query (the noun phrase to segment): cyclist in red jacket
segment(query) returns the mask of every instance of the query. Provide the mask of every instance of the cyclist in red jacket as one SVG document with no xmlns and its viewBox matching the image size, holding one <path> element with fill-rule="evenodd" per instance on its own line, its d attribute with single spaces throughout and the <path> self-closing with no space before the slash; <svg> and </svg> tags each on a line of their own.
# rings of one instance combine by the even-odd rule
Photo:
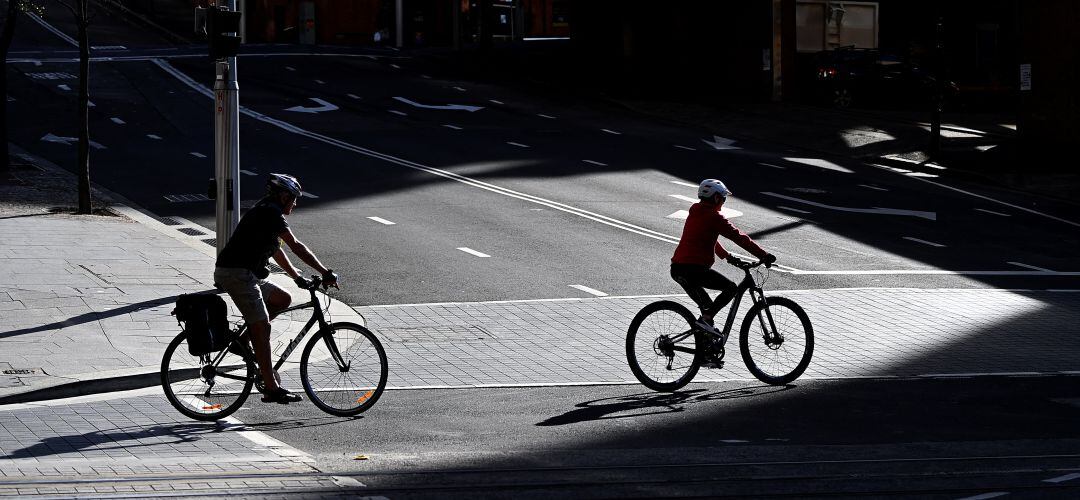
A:
<svg viewBox="0 0 1080 500">
<path fill-rule="evenodd" d="M 713 325 L 713 317 L 735 296 L 737 284 L 711 268 L 715 260 L 714 254 L 734 264 L 738 259 L 730 254 L 718 241 L 718 236 L 724 236 L 767 264 L 775 262 L 776 258 L 761 247 L 719 212 L 731 192 L 721 181 L 714 179 L 704 179 L 699 186 L 698 196 L 701 201 L 691 206 L 680 241 L 672 258 L 671 277 L 683 287 L 702 311 L 697 323 L 700 328 L 719 336 L 719 332 Z M 711 300 L 707 289 L 722 290 L 715 300 Z"/>
</svg>

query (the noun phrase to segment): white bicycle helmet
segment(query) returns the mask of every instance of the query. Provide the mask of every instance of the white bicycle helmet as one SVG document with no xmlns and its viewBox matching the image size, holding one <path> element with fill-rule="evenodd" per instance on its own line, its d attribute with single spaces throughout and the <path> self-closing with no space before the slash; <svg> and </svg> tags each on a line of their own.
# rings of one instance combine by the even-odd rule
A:
<svg viewBox="0 0 1080 500">
<path fill-rule="evenodd" d="M 730 190 L 726 187 L 724 183 L 716 179 L 705 179 L 699 184 L 698 197 L 706 200 L 712 198 L 713 195 L 718 194 L 726 198 L 732 194 Z"/>
<path fill-rule="evenodd" d="M 270 179 L 268 179 L 267 186 L 270 191 L 285 191 L 297 198 L 302 197 L 302 189 L 299 182 L 296 177 L 286 174 L 270 173 Z"/>
</svg>

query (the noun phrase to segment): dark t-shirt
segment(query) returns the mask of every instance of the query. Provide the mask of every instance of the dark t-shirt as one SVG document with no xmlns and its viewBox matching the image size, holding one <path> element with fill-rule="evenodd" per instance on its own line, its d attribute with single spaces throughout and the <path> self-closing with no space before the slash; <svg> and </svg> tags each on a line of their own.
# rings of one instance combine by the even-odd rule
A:
<svg viewBox="0 0 1080 500">
<path fill-rule="evenodd" d="M 279 235 L 289 227 L 283 213 L 283 207 L 275 201 L 264 198 L 246 212 L 239 222 L 235 230 L 217 259 L 216 267 L 235 268 L 244 268 L 250 270 L 262 279 L 268 272 L 268 261 L 280 247 Z"/>
</svg>

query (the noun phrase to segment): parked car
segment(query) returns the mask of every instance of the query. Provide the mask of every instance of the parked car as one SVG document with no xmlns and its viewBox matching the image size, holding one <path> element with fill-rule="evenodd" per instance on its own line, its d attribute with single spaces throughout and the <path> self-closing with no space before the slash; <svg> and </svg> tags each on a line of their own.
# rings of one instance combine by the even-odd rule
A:
<svg viewBox="0 0 1080 500">
<path fill-rule="evenodd" d="M 884 54 L 875 49 L 863 49 L 846 47 L 819 52 L 816 57 L 816 73 L 815 84 L 817 97 L 835 107 L 848 108 L 855 105 L 866 106 L 903 107 L 922 109 L 931 109 L 937 93 L 937 79 L 929 72 L 894 55 Z M 948 99 L 956 94 L 957 88 L 954 82 L 947 81 L 942 89 L 944 98 Z"/>
</svg>

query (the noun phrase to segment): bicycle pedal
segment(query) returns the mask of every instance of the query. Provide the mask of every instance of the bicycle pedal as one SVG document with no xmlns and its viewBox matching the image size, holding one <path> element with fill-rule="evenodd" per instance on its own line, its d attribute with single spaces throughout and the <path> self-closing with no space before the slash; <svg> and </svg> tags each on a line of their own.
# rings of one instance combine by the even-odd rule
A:
<svg viewBox="0 0 1080 500">
<path fill-rule="evenodd" d="M 709 369 L 722 369 L 724 365 L 724 360 L 714 360 L 712 361 L 707 361 L 702 363 L 701 367 Z"/>
</svg>

